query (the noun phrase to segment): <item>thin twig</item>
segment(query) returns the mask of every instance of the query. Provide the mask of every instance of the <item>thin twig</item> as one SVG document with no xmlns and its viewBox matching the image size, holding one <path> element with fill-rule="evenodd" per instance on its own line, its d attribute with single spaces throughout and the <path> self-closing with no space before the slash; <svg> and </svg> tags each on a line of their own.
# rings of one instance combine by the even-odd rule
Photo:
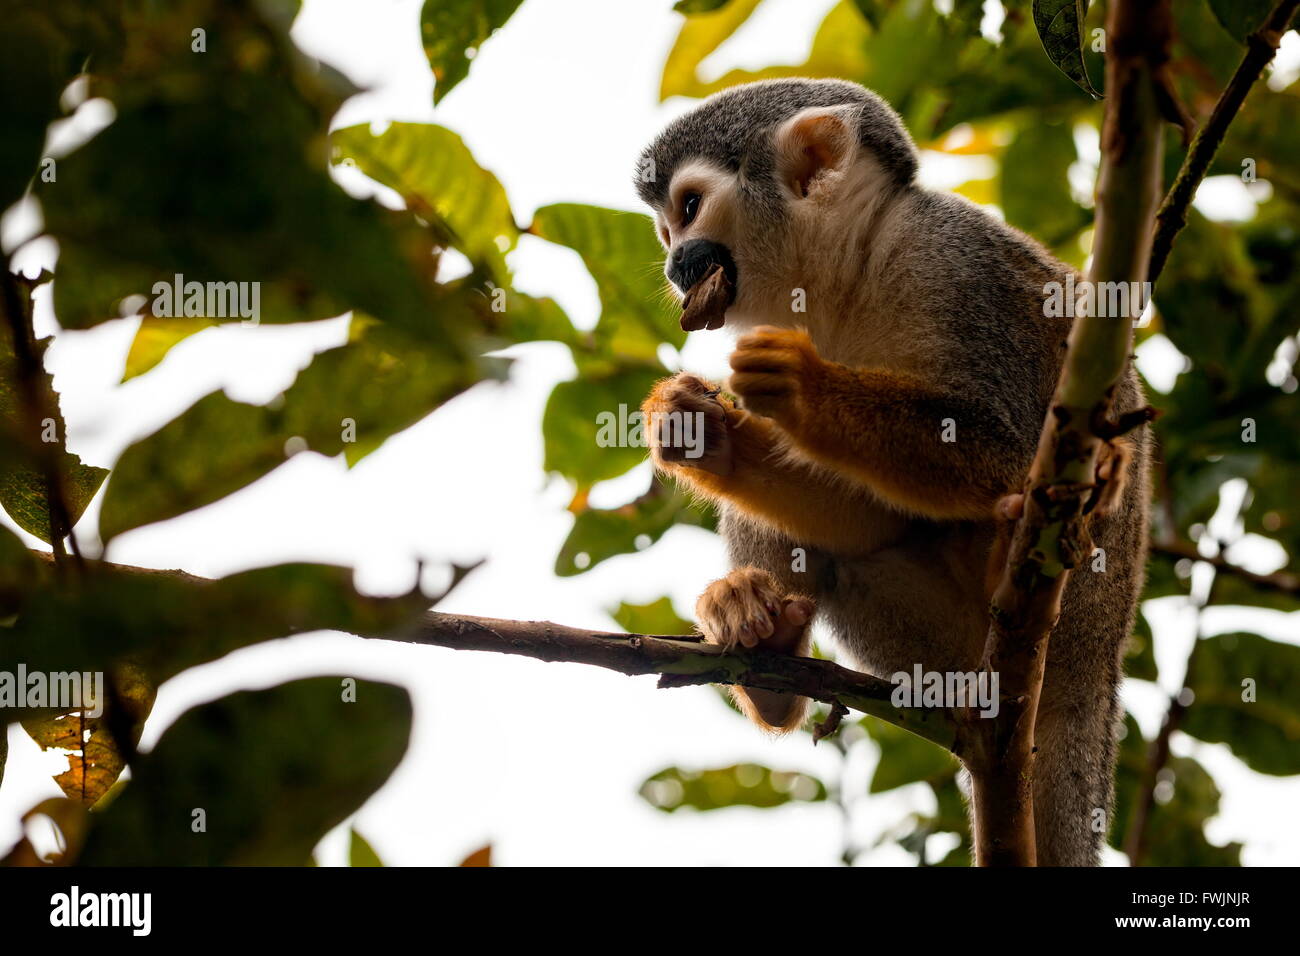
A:
<svg viewBox="0 0 1300 956">
<path fill-rule="evenodd" d="M 1186 223 L 1190 204 L 1225 136 L 1229 125 L 1267 64 L 1274 58 L 1281 39 L 1300 4 L 1300 0 L 1282 0 L 1260 28 L 1247 38 L 1247 51 L 1215 105 L 1208 120 L 1196 134 L 1174 181 L 1157 214 L 1157 223 L 1147 280 L 1155 284 L 1164 267 L 1176 237 Z"/>
<path fill-rule="evenodd" d="M 1210 557 L 1201 554 L 1191 542 L 1168 541 L 1162 540 L 1153 542 L 1150 549 L 1153 554 L 1177 560 L 1185 559 L 1209 564 L 1218 572 L 1233 576 L 1261 590 L 1286 594 L 1300 598 L 1300 575 L 1282 571 L 1265 574 L 1252 572 L 1226 559 L 1220 554 Z"/>
<path fill-rule="evenodd" d="M 32 322 L 30 292 L 20 287 L 19 277 L 12 273 L 7 263 L 0 267 L 0 298 L 12 341 L 19 390 L 22 396 L 22 411 L 19 426 L 23 431 L 24 442 L 37 461 L 44 480 L 51 546 L 58 566 L 64 570 L 66 554 L 64 546 L 65 537 L 71 540 L 77 568 L 82 568 L 81 554 L 75 539 L 71 539 L 72 523 L 63 490 L 59 453 L 63 448 L 62 439 L 54 443 L 44 442 L 41 437 L 42 423 L 52 416 L 48 406 L 43 364 L 37 350 Z"/>
</svg>

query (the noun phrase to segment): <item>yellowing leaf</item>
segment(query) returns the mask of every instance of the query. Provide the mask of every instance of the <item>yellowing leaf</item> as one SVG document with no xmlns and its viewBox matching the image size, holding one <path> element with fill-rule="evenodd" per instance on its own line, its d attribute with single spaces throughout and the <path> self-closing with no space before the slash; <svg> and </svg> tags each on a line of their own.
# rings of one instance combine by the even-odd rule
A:
<svg viewBox="0 0 1300 956">
<path fill-rule="evenodd" d="M 150 370 L 158 365 L 174 345 L 204 329 L 218 324 L 213 320 L 202 318 L 174 318 L 147 316 L 144 317 L 133 341 L 126 360 L 122 381 L 126 381 Z"/>
</svg>

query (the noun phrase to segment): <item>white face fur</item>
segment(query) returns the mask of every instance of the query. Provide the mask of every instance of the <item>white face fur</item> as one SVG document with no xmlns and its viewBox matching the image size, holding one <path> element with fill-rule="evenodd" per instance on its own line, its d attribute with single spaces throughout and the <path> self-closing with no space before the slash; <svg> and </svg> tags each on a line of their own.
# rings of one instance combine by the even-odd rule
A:
<svg viewBox="0 0 1300 956">
<path fill-rule="evenodd" d="M 683 164 L 674 173 L 668 189 L 668 205 L 655 213 L 658 236 L 669 253 L 691 239 L 708 239 L 728 247 L 737 266 L 737 299 L 727 312 L 726 327 L 734 332 L 758 325 L 807 326 L 817 339 L 815 326 L 834 319 L 830 309 L 815 309 L 817 302 L 830 304 L 837 315 L 849 304 L 843 300 L 845 270 L 854 268 L 847 258 L 861 255 L 887 178 L 874 158 L 860 148 L 831 109 L 808 109 L 785 123 L 775 134 L 776 171 L 785 205 L 781 223 L 776 224 L 749 214 L 737 175 L 699 159 Z M 801 295 L 806 304 L 803 313 L 793 307 Z"/>
</svg>

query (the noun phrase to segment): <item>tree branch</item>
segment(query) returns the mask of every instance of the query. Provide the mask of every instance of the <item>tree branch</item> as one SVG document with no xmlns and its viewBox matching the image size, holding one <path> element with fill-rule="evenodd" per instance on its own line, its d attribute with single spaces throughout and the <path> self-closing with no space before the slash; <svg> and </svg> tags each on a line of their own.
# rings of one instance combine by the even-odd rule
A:
<svg viewBox="0 0 1300 956">
<path fill-rule="evenodd" d="M 547 662 L 581 663 L 605 668 L 629 675 L 658 675 L 661 688 L 720 683 L 805 696 L 839 708 L 849 708 L 879 718 L 952 751 L 957 741 L 956 719 L 949 708 L 895 707 L 891 700 L 896 685 L 881 678 L 847 669 L 830 661 L 739 649 L 728 651 L 695 637 L 635 634 L 590 630 L 542 621 L 517 621 L 430 611 L 406 631 L 356 635 L 361 637 L 468 650 L 513 654 Z M 200 586 L 211 581 L 180 570 L 160 570 L 88 560 L 91 573 L 139 574 L 177 578 Z M 50 552 L 32 551 L 38 558 L 52 563 Z"/>
<path fill-rule="evenodd" d="M 881 678 L 850 670 L 829 661 L 734 648 L 731 652 L 693 638 L 597 631 L 544 622 L 529 622 L 447 614 L 430 611 L 413 631 L 403 634 L 369 635 L 386 639 L 458 649 L 516 654 L 548 662 L 581 663 L 603 667 L 629 675 L 658 675 L 660 688 L 717 683 L 802 695 L 834 706 L 846 707 L 877 717 L 951 750 L 956 744 L 955 720 L 944 708 L 896 708 L 890 700 L 896 685 Z"/>
<path fill-rule="evenodd" d="M 983 866 L 1036 864 L 1032 782 L 1035 724 L 1050 631 L 1057 619 L 1068 574 L 1086 551 L 1086 517 L 1097 490 L 1096 463 L 1100 445 L 1121 430 L 1108 423 L 1112 400 L 1129 355 L 1132 321 L 1126 316 L 1081 315 L 1073 324 L 1065 363 L 1031 471 L 1022 514 L 1013 532 L 1007 562 L 992 600 L 984 667 L 999 675 L 1002 700 L 998 715 L 990 720 L 972 717 L 961 725 L 959 747 L 971 775 L 975 812 L 974 842 L 977 862 Z M 1152 4 L 1118 0 L 1108 8 L 1107 103 L 1103 132 L 1093 256 L 1087 282 L 1138 282 L 1145 276 L 1159 183 L 1161 148 L 1160 109 L 1170 99 L 1164 75 L 1173 27 L 1168 0 Z"/>
<path fill-rule="evenodd" d="M 1265 67 L 1274 57 L 1282 37 L 1300 5 L 1300 0 L 1281 0 L 1260 28 L 1247 39 L 1247 52 L 1217 101 L 1207 122 L 1196 134 L 1175 179 L 1156 216 L 1157 225 L 1147 277 L 1154 284 L 1163 270 L 1176 236 L 1186 224 L 1188 209 L 1233 119 Z"/>
<path fill-rule="evenodd" d="M 51 417 L 42 357 L 37 348 L 32 322 L 31 289 L 21 277 L 11 272 L 9 263 L 0 263 L 0 305 L 5 317 L 12 343 L 17 382 L 22 404 L 18 426 L 24 450 L 40 470 L 45 486 L 50 538 L 56 565 L 63 570 L 65 561 L 64 538 L 68 539 L 79 568 L 82 560 L 64 495 L 59 453 L 63 448 L 62 435 L 57 443 L 42 442 L 43 422 Z"/>
<path fill-rule="evenodd" d="M 1151 553 L 1177 560 L 1184 559 L 1207 563 L 1220 572 L 1236 577 L 1263 591 L 1287 594 L 1300 598 L 1300 575 L 1282 571 L 1265 574 L 1254 573 L 1233 563 L 1220 555 L 1209 557 L 1201 554 L 1192 543 L 1162 540 L 1151 543 Z"/>
</svg>

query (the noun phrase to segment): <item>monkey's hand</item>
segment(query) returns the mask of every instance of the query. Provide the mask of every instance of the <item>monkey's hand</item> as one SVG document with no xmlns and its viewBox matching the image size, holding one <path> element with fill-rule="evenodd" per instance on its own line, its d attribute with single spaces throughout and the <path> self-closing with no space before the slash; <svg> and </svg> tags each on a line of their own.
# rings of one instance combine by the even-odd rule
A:
<svg viewBox="0 0 1300 956">
<path fill-rule="evenodd" d="M 762 326 L 740 338 L 730 360 L 733 371 L 728 387 L 739 397 L 745 409 L 774 420 L 790 433 L 797 433 L 806 411 L 810 391 L 822 377 L 820 371 L 827 363 L 819 357 L 809 336 L 804 331 Z"/>
<path fill-rule="evenodd" d="M 730 649 L 737 645 L 805 657 L 812 646 L 808 629 L 815 610 L 814 602 L 808 597 L 783 591 L 773 576 L 765 570 L 749 567 L 734 570 L 708 586 L 697 602 L 696 613 L 698 624 L 708 642 Z M 807 699 L 786 693 L 735 687 L 733 693 L 737 703 L 751 719 L 770 730 L 789 731 L 802 723 L 807 707 Z"/>
<path fill-rule="evenodd" d="M 655 466 L 672 471 L 674 466 L 699 469 L 721 476 L 730 475 L 733 467 L 733 449 L 726 418 L 729 408 L 719 397 L 719 388 L 687 372 L 659 382 L 642 405 L 646 436 Z"/>
<path fill-rule="evenodd" d="M 1015 431 L 1006 403 L 999 396 L 946 386 L 913 373 L 877 368 L 852 367 L 822 359 L 804 332 L 762 327 L 741 338 L 731 358 L 733 373 L 729 386 L 759 421 L 771 421 L 801 453 L 820 465 L 865 485 L 876 496 L 904 510 L 930 518 L 949 520 L 989 519 L 999 499 L 1021 486 L 1035 447 L 1026 431 Z"/>
</svg>

